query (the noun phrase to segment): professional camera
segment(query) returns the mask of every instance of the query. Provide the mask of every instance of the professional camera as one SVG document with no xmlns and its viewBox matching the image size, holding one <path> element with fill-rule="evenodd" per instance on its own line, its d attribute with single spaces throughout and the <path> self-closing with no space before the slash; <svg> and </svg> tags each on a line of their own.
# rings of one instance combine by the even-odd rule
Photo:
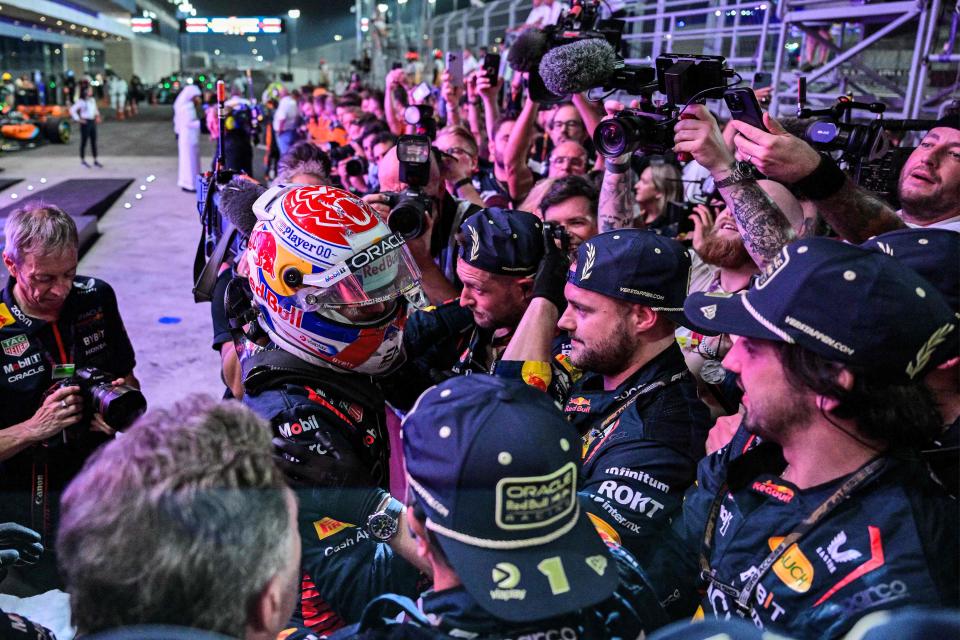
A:
<svg viewBox="0 0 960 640">
<path fill-rule="evenodd" d="M 647 112 L 636 109 L 625 109 L 616 113 L 612 119 L 601 121 L 594 134 L 594 142 L 598 152 L 607 157 L 616 157 L 626 153 L 632 153 L 639 150 L 646 154 L 661 154 L 674 146 L 673 133 L 673 126 L 675 119 L 667 115 Z"/>
<path fill-rule="evenodd" d="M 60 379 L 48 390 L 48 394 L 60 388 L 78 385 L 83 402 L 83 417 L 81 425 L 89 422 L 94 413 L 100 413 L 108 425 L 118 431 L 125 430 L 146 411 L 147 405 L 145 397 L 138 389 L 124 384 L 113 386 L 110 382 L 117 377 L 94 367 L 77 369 L 72 376 Z"/>
<path fill-rule="evenodd" d="M 842 96 L 830 107 L 819 110 L 805 108 L 806 89 L 805 82 L 801 79 L 798 89 L 798 109 L 797 114 L 799 118 L 824 117 L 811 123 L 805 131 L 804 139 L 818 150 L 839 154 L 839 161 L 841 165 L 858 185 L 879 195 L 895 206 L 899 206 L 897 193 L 900 173 L 907 159 L 916 147 L 896 145 L 893 133 L 925 131 L 935 126 L 935 120 L 894 120 L 882 118 L 887 106 L 878 102 L 867 103 L 854 101 L 848 96 Z M 853 111 L 866 111 L 877 117 L 866 123 L 850 122 Z"/>
<path fill-rule="evenodd" d="M 555 222 L 543 221 L 543 230 L 545 238 L 556 242 L 561 251 L 565 252 L 569 251 L 570 243 L 570 237 L 564 226 Z"/>
<path fill-rule="evenodd" d="M 389 228 L 406 239 L 417 238 L 423 234 L 427 225 L 427 216 L 432 214 L 433 200 L 422 190 L 429 184 L 431 144 L 430 139 L 423 135 L 404 135 L 399 138 L 397 144 L 397 153 L 399 165 L 399 179 L 409 187 L 403 192 L 385 192 L 389 199 L 388 203 L 391 208 L 387 221 Z"/>
<path fill-rule="evenodd" d="M 431 140 L 436 139 L 437 126 L 437 122 L 434 116 L 434 112 L 433 107 L 426 105 L 410 105 L 405 108 L 404 113 L 404 119 L 406 123 L 415 127 L 415 134 L 421 136 L 425 136 Z"/>
<path fill-rule="evenodd" d="M 733 76 L 733 71 L 725 66 L 725 59 L 720 56 L 682 55 L 671 54 L 658 57 L 656 61 L 658 91 L 667 95 L 667 103 L 659 108 L 647 103 L 643 109 L 625 109 L 616 113 L 612 119 L 601 121 L 594 133 L 594 142 L 599 153 L 608 157 L 614 157 L 639 150 L 646 154 L 663 154 L 674 146 L 674 126 L 683 106 L 692 102 L 701 102 L 709 98 L 720 98 L 726 88 L 726 78 Z"/>
<path fill-rule="evenodd" d="M 401 192 L 386 193 L 389 199 L 387 204 L 391 208 L 387 221 L 389 228 L 407 240 L 419 237 L 424 233 L 428 216 L 432 208 L 432 199 L 421 191 L 409 189 Z"/>
<path fill-rule="evenodd" d="M 595 85 L 604 85 L 614 89 L 630 90 L 650 82 L 653 77 L 652 71 L 644 67 L 628 65 L 616 52 L 620 45 L 625 22 L 616 19 L 600 20 L 598 15 L 600 0 L 573 0 L 570 10 L 562 14 L 557 24 L 540 29 L 531 28 L 521 32 L 509 50 L 508 61 L 515 71 L 529 73 L 528 86 L 531 98 L 536 101 L 546 103 L 558 101 L 565 95 L 585 91 Z M 604 81 L 584 85 L 601 76 Z"/>
<path fill-rule="evenodd" d="M 332 145 L 329 154 L 333 163 L 338 164 L 343 160 L 347 160 L 346 167 L 347 176 L 358 177 L 366 175 L 366 167 L 362 158 L 355 157 L 356 153 L 354 149 L 351 145 L 337 146 Z"/>
</svg>

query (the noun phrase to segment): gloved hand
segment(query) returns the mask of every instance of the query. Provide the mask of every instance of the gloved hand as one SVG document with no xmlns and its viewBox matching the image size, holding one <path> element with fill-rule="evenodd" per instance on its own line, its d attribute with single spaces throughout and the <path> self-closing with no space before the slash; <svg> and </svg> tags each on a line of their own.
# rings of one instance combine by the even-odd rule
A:
<svg viewBox="0 0 960 640">
<path fill-rule="evenodd" d="M 15 523 L 0 523 L 0 568 L 6 568 L 15 565 L 19 566 L 36 563 L 43 551 L 40 534 L 30 529 Z"/>
<path fill-rule="evenodd" d="M 547 299 L 555 305 L 559 314 L 563 313 L 566 307 L 566 301 L 564 293 L 570 262 L 567 252 L 564 248 L 558 247 L 552 236 L 545 234 L 544 240 L 545 248 L 544 256 L 541 261 L 534 279 L 532 297 L 539 297 Z"/>
<path fill-rule="evenodd" d="M 380 502 L 388 495 L 386 491 L 376 486 L 368 470 L 364 468 L 347 441 L 336 433 L 319 430 L 314 433 L 314 438 L 322 453 L 315 452 L 306 445 L 279 438 L 273 438 L 274 460 L 291 481 L 299 499 L 300 519 L 318 520 L 327 517 L 343 522 L 363 527 Z"/>
</svg>

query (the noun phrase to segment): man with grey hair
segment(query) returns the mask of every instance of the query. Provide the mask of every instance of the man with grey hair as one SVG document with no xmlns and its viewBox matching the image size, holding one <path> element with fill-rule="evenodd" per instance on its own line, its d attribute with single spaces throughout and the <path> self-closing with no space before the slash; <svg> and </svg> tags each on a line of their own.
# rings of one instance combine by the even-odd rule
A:
<svg viewBox="0 0 960 640">
<path fill-rule="evenodd" d="M 97 451 L 63 494 L 61 527 L 56 541 L 74 623 L 80 636 L 92 638 L 242 638 L 246 640 L 274 640 L 289 619 L 297 593 L 301 549 L 296 500 L 271 458 L 270 426 L 235 400 L 219 404 L 196 395 L 167 410 L 149 414 L 118 439 Z"/>
<path fill-rule="evenodd" d="M 331 161 L 329 155 L 316 145 L 308 141 L 304 141 L 296 144 L 285 153 L 278 162 L 277 175 L 273 182 L 274 185 L 287 184 L 321 185 L 331 185 Z"/>
<path fill-rule="evenodd" d="M 74 221 L 56 206 L 27 206 L 12 213 L 6 221 L 2 259 L 11 276 L 0 292 L 0 419 L 0 521 L 16 522 L 39 531 L 50 548 L 57 521 L 57 495 L 80 469 L 88 456 L 114 433 L 80 392 L 80 387 L 70 381 L 51 393 L 51 385 L 61 383 L 82 368 L 99 368 L 116 383 L 140 386 L 133 374 L 135 358 L 110 285 L 98 279 L 77 275 L 78 235 Z M 21 595 L 32 595 L 58 586 L 54 554 L 46 554 L 36 568 L 24 574 L 10 576 L 3 589 Z"/>
</svg>

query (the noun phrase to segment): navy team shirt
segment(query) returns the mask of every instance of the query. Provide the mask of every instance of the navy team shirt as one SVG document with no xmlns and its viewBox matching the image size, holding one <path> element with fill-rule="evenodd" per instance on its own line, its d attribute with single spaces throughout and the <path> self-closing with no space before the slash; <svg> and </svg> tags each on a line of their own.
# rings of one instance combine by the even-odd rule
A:
<svg viewBox="0 0 960 640">
<path fill-rule="evenodd" d="M 57 322 L 53 323 L 29 316 L 17 305 L 13 292 L 15 281 L 11 276 L 0 295 L 0 428 L 7 428 L 31 418 L 41 404 L 44 394 L 52 383 L 54 365 L 71 363 L 78 367 L 97 367 L 111 374 L 111 379 L 131 374 L 135 365 L 135 355 L 119 313 L 115 294 L 108 284 L 96 278 L 77 275 Z M 38 514 L 31 497 L 35 490 L 34 469 L 38 454 L 42 453 L 48 474 L 39 495 L 48 497 L 63 489 L 82 466 L 87 456 L 108 438 L 105 434 L 91 433 L 85 425 L 73 425 L 70 429 L 82 434 L 80 442 L 71 446 L 31 447 L 0 463 L 0 491 L 4 492 L 0 505 L 0 520 L 18 522 L 49 535 L 51 531 L 51 513 Z"/>
</svg>

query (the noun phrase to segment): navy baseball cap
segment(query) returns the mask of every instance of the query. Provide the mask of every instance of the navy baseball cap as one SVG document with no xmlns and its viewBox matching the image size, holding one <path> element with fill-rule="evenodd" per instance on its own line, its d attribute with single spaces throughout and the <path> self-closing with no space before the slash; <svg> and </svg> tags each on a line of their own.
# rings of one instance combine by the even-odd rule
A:
<svg viewBox="0 0 960 640">
<path fill-rule="evenodd" d="M 872 250 L 880 251 L 895 258 L 924 278 L 938 290 L 952 309 L 956 312 L 960 306 L 960 233 L 944 229 L 930 228 L 912 228 L 897 230 L 872 237 L 859 246 Z"/>
<path fill-rule="evenodd" d="M 826 238 L 813 238 L 788 244 L 748 290 L 739 294 L 695 293 L 688 298 L 684 310 L 691 325 L 714 331 L 799 345 L 830 360 L 866 367 L 891 380 L 918 379 L 931 368 L 956 355 L 958 347 L 958 318 L 934 287 L 912 270 L 889 256 Z"/>
<path fill-rule="evenodd" d="M 675 322 L 684 325 L 686 321 L 682 312 L 690 281 L 692 263 L 688 251 L 678 242 L 647 230 L 623 229 L 597 235 L 579 246 L 576 267 L 568 275 L 568 281 L 581 288 L 629 302 L 642 304 L 663 312 Z"/>
<path fill-rule="evenodd" d="M 515 622 L 541 620 L 592 606 L 610 597 L 619 582 L 617 566 L 579 503 L 577 489 L 580 466 L 580 440 L 573 426 L 565 420 L 548 395 L 519 381 L 476 374 L 454 377 L 424 392 L 403 422 L 402 437 L 409 488 L 426 515 L 426 528 L 433 532 L 466 590 L 483 608 L 497 618 Z"/>
<path fill-rule="evenodd" d="M 479 211 L 468 217 L 459 228 L 464 240 L 459 249 L 459 259 L 481 270 L 496 274 L 515 276 L 530 276 L 536 272 L 544 253 L 544 243 L 542 223 L 540 219 L 528 212 L 491 207 Z"/>
<path fill-rule="evenodd" d="M 788 636 L 773 634 L 767 630 L 761 629 L 749 621 L 732 617 L 726 620 L 714 619 L 706 619 L 693 622 L 689 620 L 682 620 L 656 630 L 652 635 L 648 636 L 648 640 L 792 640 Z"/>
</svg>

